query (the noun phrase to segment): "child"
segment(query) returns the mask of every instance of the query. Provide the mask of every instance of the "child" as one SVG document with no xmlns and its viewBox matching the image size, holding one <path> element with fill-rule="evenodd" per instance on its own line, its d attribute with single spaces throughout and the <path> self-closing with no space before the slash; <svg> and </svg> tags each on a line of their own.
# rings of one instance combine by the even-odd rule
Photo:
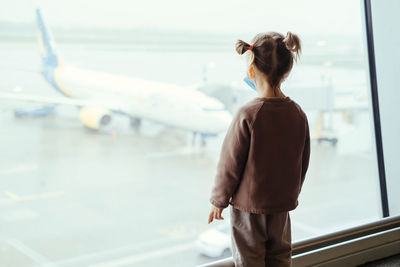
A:
<svg viewBox="0 0 400 267">
<path fill-rule="evenodd" d="M 289 212 L 297 207 L 299 194 L 301 190 L 309 164 L 310 148 L 309 130 L 307 117 L 299 105 L 280 91 L 280 84 L 288 75 L 301 50 L 300 40 L 296 34 L 288 32 L 286 37 L 279 33 L 271 32 L 255 35 L 251 45 L 241 40 L 236 42 L 236 51 L 240 54 L 248 53 L 248 73 L 245 81 L 258 92 L 258 96 L 243 106 L 236 112 L 223 142 L 215 180 L 210 199 L 212 205 L 208 224 L 215 219 L 224 219 L 220 213 L 231 203 L 231 210 L 232 250 L 235 266 L 248 266 L 252 267 L 265 266 L 291 266 L 291 228 Z"/>
</svg>

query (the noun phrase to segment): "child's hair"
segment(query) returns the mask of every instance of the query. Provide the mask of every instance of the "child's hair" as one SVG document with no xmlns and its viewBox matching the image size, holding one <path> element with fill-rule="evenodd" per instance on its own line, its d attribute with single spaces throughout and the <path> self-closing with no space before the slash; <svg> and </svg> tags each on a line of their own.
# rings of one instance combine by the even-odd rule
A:
<svg viewBox="0 0 400 267">
<path fill-rule="evenodd" d="M 266 75 L 268 83 L 275 92 L 275 88 L 279 87 L 286 74 L 289 74 L 293 66 L 293 60 L 297 61 L 298 58 L 301 51 L 301 45 L 299 37 L 295 34 L 288 31 L 286 37 L 279 33 L 275 32 L 259 33 L 252 39 L 252 47 L 247 43 L 239 39 L 236 44 L 236 51 L 241 55 L 250 50 L 251 51 L 250 55 L 249 64 L 254 63 L 257 68 Z"/>
</svg>

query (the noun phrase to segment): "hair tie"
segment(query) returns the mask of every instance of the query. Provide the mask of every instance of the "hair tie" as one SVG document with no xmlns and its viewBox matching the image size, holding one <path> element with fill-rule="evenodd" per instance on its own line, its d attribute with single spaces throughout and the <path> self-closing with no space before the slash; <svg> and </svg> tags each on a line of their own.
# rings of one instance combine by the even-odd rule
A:
<svg viewBox="0 0 400 267">
<path fill-rule="evenodd" d="M 248 50 L 252 51 L 253 49 L 253 45 L 250 45 L 248 49 Z"/>
</svg>

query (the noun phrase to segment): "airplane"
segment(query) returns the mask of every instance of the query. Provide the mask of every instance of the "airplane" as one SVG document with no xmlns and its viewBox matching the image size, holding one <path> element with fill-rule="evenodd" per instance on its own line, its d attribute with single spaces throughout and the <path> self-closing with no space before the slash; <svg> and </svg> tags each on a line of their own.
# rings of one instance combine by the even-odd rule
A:
<svg viewBox="0 0 400 267">
<path fill-rule="evenodd" d="M 38 30 L 38 36 L 42 65 L 41 72 L 46 81 L 56 90 L 61 93 L 62 97 L 51 97 L 11 93 L 1 93 L 0 98 L 14 99 L 39 103 L 47 105 L 66 105 L 75 106 L 80 108 L 79 119 L 86 127 L 97 130 L 109 124 L 113 114 L 122 114 L 128 116 L 132 127 L 138 130 L 143 119 L 163 124 L 167 126 L 182 129 L 193 133 L 193 143 L 196 134 L 200 133 L 202 145 L 206 145 L 204 140 L 210 136 L 215 136 L 227 129 L 232 119 L 232 115 L 220 101 L 199 91 L 194 88 L 146 80 L 138 78 L 78 68 L 66 63 L 57 53 L 55 42 L 49 29 L 46 24 L 39 8 L 36 8 L 36 19 Z"/>
</svg>

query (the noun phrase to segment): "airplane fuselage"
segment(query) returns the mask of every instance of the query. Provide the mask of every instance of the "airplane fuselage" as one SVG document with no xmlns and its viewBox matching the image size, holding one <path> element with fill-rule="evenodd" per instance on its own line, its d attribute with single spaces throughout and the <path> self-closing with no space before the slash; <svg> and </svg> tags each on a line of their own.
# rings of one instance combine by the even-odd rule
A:
<svg viewBox="0 0 400 267">
<path fill-rule="evenodd" d="M 167 125 L 201 133 L 215 135 L 227 129 L 232 117 L 230 113 L 226 110 L 221 102 L 194 89 L 182 87 L 174 84 L 168 84 L 131 77 L 77 68 L 61 62 L 54 70 L 49 73 L 44 69 L 43 73 L 48 81 L 53 73 L 53 81 L 52 85 L 65 96 L 80 99 L 86 99 L 101 106 L 115 106 L 115 109 L 132 117 L 146 119 L 166 124 Z"/>
</svg>

